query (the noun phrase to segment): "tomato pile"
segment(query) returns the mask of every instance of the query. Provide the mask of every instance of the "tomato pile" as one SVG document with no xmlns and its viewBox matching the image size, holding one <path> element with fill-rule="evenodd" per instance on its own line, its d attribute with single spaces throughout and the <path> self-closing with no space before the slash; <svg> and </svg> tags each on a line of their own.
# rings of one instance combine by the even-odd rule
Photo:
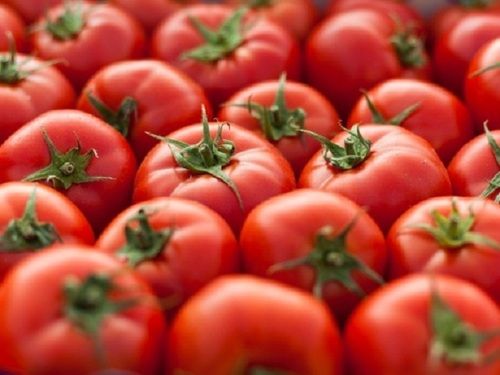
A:
<svg viewBox="0 0 500 375">
<path fill-rule="evenodd" d="M 500 0 L 460 0 L 445 3 L 430 13 L 415 6 L 426 1 L 370 0 L 184 0 L 1 0 L 0 11 L 0 373 L 14 375 L 473 375 L 500 375 Z"/>
</svg>

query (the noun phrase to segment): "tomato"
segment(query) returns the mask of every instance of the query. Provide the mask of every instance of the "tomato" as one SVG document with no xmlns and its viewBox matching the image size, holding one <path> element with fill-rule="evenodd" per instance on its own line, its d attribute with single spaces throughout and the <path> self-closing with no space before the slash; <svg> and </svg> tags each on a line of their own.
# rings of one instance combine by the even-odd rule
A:
<svg viewBox="0 0 500 375">
<path fill-rule="evenodd" d="M 350 317 L 345 332 L 344 339 L 350 375 L 377 375 L 398 374 L 421 375 L 495 375 L 500 373 L 500 362 L 495 354 L 500 348 L 500 340 L 497 334 L 500 323 L 500 312 L 497 305 L 483 292 L 471 283 L 450 276 L 417 274 L 399 279 L 381 288 L 367 298 Z"/>
<path fill-rule="evenodd" d="M 130 203 L 130 196 L 136 169 L 136 162 L 132 150 L 123 137 L 114 129 L 94 116 L 75 110 L 56 110 L 44 113 L 25 125 L 17 131 L 0 146 L 0 182 L 15 181 L 38 181 L 54 187 L 66 195 L 85 215 L 97 233 L 120 211 Z"/>
<path fill-rule="evenodd" d="M 165 374 L 217 375 L 238 374 L 299 374 L 332 375 L 342 373 L 341 344 L 338 329 L 328 310 L 324 304 L 305 293 L 274 282 L 250 276 L 237 275 L 221 277 L 208 285 L 185 304 L 173 322 L 169 333 L 167 358 L 168 370 Z"/>
<path fill-rule="evenodd" d="M 308 82 L 326 95 L 340 113 L 341 117 L 345 119 L 356 101 L 361 96 L 360 89 L 368 90 L 376 84 L 391 78 L 402 77 L 428 78 L 430 74 L 428 60 L 421 40 L 409 30 L 386 14 L 371 10 L 353 10 L 348 12 L 344 12 L 328 17 L 312 31 L 307 40 L 305 49 L 306 71 Z"/>
<path fill-rule="evenodd" d="M 144 32 L 138 23 L 132 17 L 122 10 L 112 5 L 106 4 L 94 4 L 84 1 L 79 1 L 58 5 L 47 10 L 47 16 L 39 19 L 31 37 L 34 52 L 38 57 L 48 60 L 61 60 L 66 62 L 57 66 L 79 90 L 98 69 L 99 69 L 113 62 L 141 57 L 144 53 L 145 41 Z"/>
<path fill-rule="evenodd" d="M 100 69 L 87 83 L 83 89 L 77 104 L 78 109 L 101 117 L 116 128 L 127 137 L 138 159 L 142 160 L 148 151 L 156 144 L 156 140 L 146 133 L 165 135 L 186 125 L 190 125 L 199 121 L 200 105 L 205 105 L 210 116 L 211 108 L 202 88 L 189 77 L 180 71 L 163 62 L 154 60 L 136 60 L 115 63 Z"/>
<path fill-rule="evenodd" d="M 139 166 L 135 180 L 133 196 L 134 203 L 161 196 L 171 196 L 191 199 L 206 205 L 216 211 L 227 221 L 235 233 L 238 233 L 245 217 L 257 204 L 271 197 L 295 189 L 295 178 L 289 164 L 277 149 L 261 137 L 232 123 L 226 132 L 223 125 L 215 123 L 209 124 L 204 114 L 202 124 L 196 124 L 179 129 L 166 137 L 151 150 Z"/>
<path fill-rule="evenodd" d="M 161 343 L 166 328 L 162 311 L 147 285 L 134 273 L 124 268 L 121 263 L 108 256 L 83 245 L 60 245 L 60 247 L 34 255 L 22 263 L 11 272 L 0 287 L 0 342 L 2 346 L 0 353 L 0 369 L 17 371 L 23 374 L 82 375 L 109 368 L 135 371 L 143 375 L 156 374 L 159 369 Z"/>
<path fill-rule="evenodd" d="M 44 14 L 48 8 L 54 5 L 62 3 L 62 0 L 4 0 L 1 2 L 5 3 L 13 8 L 23 17 L 26 22 L 31 23 Z"/>
<path fill-rule="evenodd" d="M 281 27 L 264 17 L 256 17 L 254 13 L 245 13 L 244 8 L 234 11 L 231 7 L 220 4 L 202 4 L 187 7 L 164 20 L 157 28 L 152 38 L 152 56 L 169 63 L 184 71 L 203 87 L 215 108 L 233 94 L 244 87 L 262 80 L 278 78 L 282 72 L 286 72 L 290 79 L 298 79 L 300 70 L 300 56 L 298 42 Z"/>
<path fill-rule="evenodd" d="M 4 4 L 0 4 L 0 51 L 5 51 L 9 49 L 9 32 L 18 50 L 23 51 L 25 50 L 26 37 L 25 34 L 25 26 L 24 22 L 18 14 L 10 7 Z"/>
<path fill-rule="evenodd" d="M 20 182 L 0 183 L 0 205 L 2 209 L 0 213 L 0 281 L 4 278 L 5 274 L 17 263 L 31 254 L 59 243 L 78 243 L 90 245 L 94 244 L 94 236 L 91 226 L 80 210 L 67 198 L 55 190 L 40 184 Z"/>
<path fill-rule="evenodd" d="M 474 136 L 475 129 L 469 111 L 463 102 L 451 92 L 434 83 L 411 79 L 392 79 L 383 82 L 368 91 L 366 95 L 376 109 L 371 109 L 367 99 L 360 98 L 351 112 L 348 121 L 348 126 L 359 123 L 370 123 L 375 122 L 386 123 L 399 117 L 410 109 L 413 110 L 398 124 L 429 141 L 445 164 L 447 164 L 457 151 Z"/>
<path fill-rule="evenodd" d="M 162 197 L 132 205 L 122 212 L 110 223 L 99 237 L 95 246 L 105 252 L 122 260 L 134 269 L 151 287 L 157 297 L 170 303 L 169 310 L 177 308 L 202 287 L 213 279 L 223 274 L 237 272 L 239 265 L 237 242 L 228 224 L 212 210 L 197 202 L 171 197 L 163 198 Z"/>
<path fill-rule="evenodd" d="M 332 140 L 320 139 L 326 150 L 317 152 L 303 169 L 298 183 L 300 187 L 313 188 L 342 194 L 366 209 L 368 214 L 375 220 L 385 233 L 391 225 L 402 213 L 421 200 L 434 196 L 451 194 L 451 186 L 445 167 L 430 144 L 422 138 L 403 128 L 383 125 L 363 125 L 338 134 Z"/>
<path fill-rule="evenodd" d="M 498 287 L 500 280 L 500 276 L 497 271 L 500 266 L 500 233 L 497 228 L 500 220 L 500 206 L 492 201 L 468 197 L 451 197 L 445 196 L 422 201 L 407 211 L 395 222 L 388 235 L 387 240 L 391 259 L 390 276 L 395 279 L 409 273 L 426 271 L 436 273 L 444 273 L 463 278 L 477 285 L 487 292 L 496 302 L 500 302 L 500 291 Z"/>
<path fill-rule="evenodd" d="M 372 218 L 359 206 L 349 199 L 341 195 L 309 189 L 300 189 L 268 199 L 259 205 L 247 216 L 240 235 L 240 244 L 243 254 L 243 266 L 245 271 L 258 276 L 271 278 L 314 293 L 316 297 L 323 298 L 339 321 L 344 321 L 363 296 L 371 292 L 382 282 L 387 258 L 384 235 Z"/>
<path fill-rule="evenodd" d="M 239 125 L 264 136 L 277 147 L 280 152 L 285 156 L 292 166 L 296 175 L 299 175 L 304 165 L 320 147 L 318 143 L 302 135 L 299 129 L 308 129 L 329 138 L 340 131 L 339 119 L 335 109 L 322 94 L 310 86 L 299 82 L 286 82 L 284 74 L 279 81 L 267 81 L 248 86 L 234 94 L 220 110 L 217 118 L 222 121 L 228 121 Z"/>
</svg>

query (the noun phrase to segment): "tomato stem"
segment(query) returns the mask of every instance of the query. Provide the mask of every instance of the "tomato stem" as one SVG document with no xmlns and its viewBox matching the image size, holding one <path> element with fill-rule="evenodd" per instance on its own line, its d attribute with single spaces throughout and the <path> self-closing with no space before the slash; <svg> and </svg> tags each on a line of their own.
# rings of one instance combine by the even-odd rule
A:
<svg viewBox="0 0 500 375">
<path fill-rule="evenodd" d="M 500 147 L 494 138 L 491 134 L 487 126 L 487 121 L 483 125 L 486 136 L 492 153 L 498 166 L 500 167 Z M 500 171 L 495 174 L 495 175 L 488 183 L 487 187 L 483 191 L 481 194 L 481 197 L 487 198 L 500 188 Z M 500 203 L 500 193 L 499 191 L 495 198 L 495 202 Z"/>
<path fill-rule="evenodd" d="M 422 39 L 415 35 L 411 27 L 405 27 L 402 23 L 400 19 L 395 19 L 396 27 L 396 31 L 391 37 L 390 41 L 403 67 L 408 68 L 419 68 L 425 65 L 427 61 L 425 53 L 425 48 Z"/>
<path fill-rule="evenodd" d="M 252 9 L 256 8 L 260 8 L 271 7 L 275 2 L 275 0 L 250 0 L 246 1 L 248 7 L 252 8 Z"/>
</svg>

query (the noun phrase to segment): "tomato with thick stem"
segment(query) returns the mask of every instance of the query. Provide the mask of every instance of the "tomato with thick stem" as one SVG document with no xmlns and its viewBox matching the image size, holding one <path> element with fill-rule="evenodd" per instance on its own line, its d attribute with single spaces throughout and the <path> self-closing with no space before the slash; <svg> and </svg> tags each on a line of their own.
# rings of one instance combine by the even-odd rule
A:
<svg viewBox="0 0 500 375">
<path fill-rule="evenodd" d="M 115 259 L 105 254 L 97 252 L 93 247 L 80 245 L 61 245 L 50 250 L 34 255 L 15 267 L 0 286 L 0 368 L 14 373 L 46 375 L 88 374 L 107 369 L 128 370 L 145 375 L 156 375 L 160 369 L 161 353 L 165 330 L 163 313 L 158 302 L 145 282 Z"/>
<path fill-rule="evenodd" d="M 12 8 L 7 5 L 0 3 L 0 51 L 5 51 L 9 50 L 11 41 L 8 38 L 12 38 L 18 50 L 23 51 L 27 48 L 26 44 L 25 25 L 22 19 Z"/>
<path fill-rule="evenodd" d="M 326 302 L 340 323 L 344 321 L 363 297 L 377 288 L 383 281 L 387 259 L 384 235 L 372 218 L 359 206 L 349 199 L 338 194 L 309 189 L 299 189 L 269 199 L 258 205 L 248 216 L 244 223 L 240 236 L 240 245 L 242 252 L 244 271 L 263 277 L 267 277 L 308 291 Z"/>
<path fill-rule="evenodd" d="M 500 363 L 498 359 L 500 318 L 500 312 L 497 305 L 488 295 L 471 283 L 451 276 L 439 275 L 417 274 L 398 279 L 377 290 L 361 303 L 348 320 L 344 335 L 344 344 L 350 375 L 376 375 L 399 374 L 424 375 L 497 375 L 500 371 Z"/>
<path fill-rule="evenodd" d="M 300 374 L 329 375 L 342 375 L 342 365 L 341 342 L 337 326 L 326 305 L 306 293 L 272 281 L 245 275 L 224 276 L 212 282 L 187 302 L 174 320 L 168 336 L 167 367 L 165 374 L 215 375 Z"/>
<path fill-rule="evenodd" d="M 137 167 L 136 160 L 131 148 L 121 134 L 98 118 L 78 110 L 55 110 L 44 113 L 22 127 L 9 137 L 0 147 L 0 182 L 17 181 L 33 181 L 44 183 L 57 189 L 75 203 L 88 219 L 97 234 L 120 211 L 130 204 L 133 181 Z"/>
</svg>

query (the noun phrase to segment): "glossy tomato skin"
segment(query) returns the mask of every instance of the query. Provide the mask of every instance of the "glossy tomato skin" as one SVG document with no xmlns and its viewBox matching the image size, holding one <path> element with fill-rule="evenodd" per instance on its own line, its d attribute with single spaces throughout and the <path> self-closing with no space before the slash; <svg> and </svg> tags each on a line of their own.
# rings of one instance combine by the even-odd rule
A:
<svg viewBox="0 0 500 375">
<path fill-rule="evenodd" d="M 62 0 L 3 0 L 3 2 L 15 9 L 23 18 L 27 23 L 35 22 L 34 21 L 45 13 L 48 8 L 54 5 L 62 3 Z"/>
<path fill-rule="evenodd" d="M 301 66 L 299 45 L 297 41 L 279 25 L 263 17 L 259 17 L 250 12 L 244 18 L 242 27 L 244 38 L 242 44 L 229 55 L 215 62 L 207 63 L 201 62 L 191 58 L 183 58 L 183 54 L 203 44 L 203 39 L 199 33 L 192 25 L 190 18 L 195 17 L 212 30 L 216 30 L 229 17 L 233 14 L 234 9 L 226 5 L 218 4 L 202 4 L 189 6 L 163 21 L 158 27 L 152 37 L 151 48 L 152 57 L 165 61 L 184 71 L 204 88 L 207 95 L 215 108 L 226 100 L 237 91 L 248 85 L 264 80 L 278 78 L 282 72 L 286 72 L 290 79 L 299 79 Z"/>
<path fill-rule="evenodd" d="M 150 375 L 156 374 L 159 368 L 161 344 L 165 329 L 165 323 L 162 311 L 147 285 L 134 273 L 124 268 L 121 263 L 89 246 L 77 245 L 63 245 L 33 256 L 22 263 L 11 272 L 0 288 L 0 340 L 2 347 L 0 354 L 0 367 L 4 369 L 17 370 L 23 374 L 55 375 L 80 374 L 90 374 L 107 368 L 119 370 L 128 370 Z M 63 313 L 66 299 L 63 290 L 65 283 L 70 279 L 83 281 L 88 275 L 98 273 L 111 277 L 116 289 L 111 295 L 112 301 L 136 300 L 135 304 L 119 312 L 107 316 L 104 324 L 100 326 L 98 332 L 102 345 L 103 358 L 99 359 L 96 353 L 94 344 L 88 334 L 73 324 Z"/>
<path fill-rule="evenodd" d="M 341 374 L 342 359 L 341 346 L 338 329 L 325 305 L 305 293 L 274 282 L 250 276 L 239 275 L 222 277 L 211 283 L 187 302 L 173 322 L 168 339 L 168 369 L 164 374 L 174 374 L 181 370 L 194 375 L 220 375 L 242 373 L 251 366 L 258 366 L 300 374 L 331 375 Z"/>
<path fill-rule="evenodd" d="M 444 302 L 448 305 L 469 325 L 480 332 L 496 330 L 500 324 L 500 312 L 494 302 L 483 292 L 471 283 L 450 276 L 438 275 L 433 277 L 421 274 L 404 277 L 392 282 L 381 288 L 364 300 L 350 318 L 345 331 L 344 338 L 349 374 L 356 375 L 377 375 L 398 374 L 421 375 L 435 374 L 444 375 L 494 375 L 500 372 L 500 364 L 497 360 L 487 366 L 464 366 L 450 365 L 443 361 L 431 361 L 428 355 L 433 334 L 429 319 L 431 294 L 434 287 Z M 495 338 L 481 347 L 483 354 L 492 352 L 500 346 L 499 338 Z"/>
<path fill-rule="evenodd" d="M 26 50 L 26 45 L 25 25 L 23 19 L 16 13 L 14 9 L 4 4 L 0 4 L 0 51 L 7 51 L 9 48 L 9 42 L 7 34 L 10 33 L 16 46 L 17 50 L 22 51 Z"/>
<path fill-rule="evenodd" d="M 33 173 L 46 167 L 50 162 L 49 148 L 43 135 L 44 131 L 60 153 L 66 153 L 80 144 L 80 155 L 87 153 L 94 154 L 85 170 L 90 177 L 105 177 L 100 180 L 73 184 L 68 189 L 60 188 L 58 189 L 78 206 L 92 225 L 96 233 L 99 233 L 110 220 L 130 203 L 132 186 L 137 166 L 136 160 L 130 147 L 120 133 L 96 117 L 77 110 L 57 110 L 44 113 L 22 127 L 0 146 L 0 182 L 15 181 L 21 181 Z M 55 186 L 50 182 L 40 181 L 50 186 Z"/>
<path fill-rule="evenodd" d="M 239 268 L 239 258 L 237 248 L 237 241 L 228 224 L 212 210 L 197 202 L 171 197 L 161 197 L 132 205 L 115 217 L 98 238 L 95 246 L 104 252 L 126 261 L 118 252 L 127 242 L 125 236 L 125 228 L 128 222 L 142 207 L 145 211 L 150 225 L 156 231 L 172 229 L 173 233 L 159 255 L 152 259 L 147 260 L 133 267 L 138 275 L 148 282 L 157 297 L 162 299 L 175 301 L 170 308 L 177 308 L 202 287 L 215 278 L 224 274 L 237 272 Z"/>
<path fill-rule="evenodd" d="M 403 128 L 367 124 L 359 127 L 361 135 L 372 142 L 371 153 L 363 163 L 350 170 L 340 170 L 326 162 L 323 156 L 323 151 L 318 151 L 305 166 L 298 182 L 299 187 L 312 188 L 339 193 L 351 199 L 362 207 L 366 207 L 368 213 L 374 219 L 384 232 L 388 231 L 392 223 L 405 211 L 418 202 L 432 196 L 447 195 L 451 194 L 451 184 L 445 167 L 430 144 L 422 138 Z M 343 132 L 334 137 L 332 141 L 341 146 L 347 133 Z"/>
<path fill-rule="evenodd" d="M 315 238 L 324 227 L 332 228 L 332 237 L 336 237 L 351 224 L 353 224 L 346 237 L 346 251 L 354 256 L 380 275 L 384 275 L 387 258 L 384 235 L 378 226 L 369 215 L 364 212 L 362 208 L 349 199 L 338 194 L 309 189 L 298 189 L 266 200 L 255 208 L 246 219 L 240 235 L 240 244 L 242 251 L 244 270 L 261 277 L 267 277 L 311 292 L 318 273 L 310 266 L 304 265 L 293 269 L 270 273 L 271 267 L 283 262 L 304 257 L 314 250 Z M 331 281 L 324 284 L 322 297 L 339 321 L 344 321 L 360 300 L 360 297 L 349 291 L 339 282 Z M 367 295 L 377 288 L 378 284 L 358 270 L 351 273 L 354 280 Z"/>
<path fill-rule="evenodd" d="M 43 27 L 48 19 L 42 16 L 36 23 L 41 27 L 32 34 L 31 41 L 34 53 L 39 57 L 46 60 L 61 60 L 66 63 L 57 66 L 62 72 L 79 90 L 97 70 L 113 62 L 142 57 L 145 49 L 145 39 L 144 32 L 139 24 L 126 12 L 112 5 L 106 4 L 96 4 L 83 1 L 72 7 L 81 7 L 84 21 L 84 25 L 77 37 L 66 40 L 59 40 Z M 50 8 L 46 16 L 52 20 L 57 19 L 64 11 L 66 5 L 62 4 Z"/>
<path fill-rule="evenodd" d="M 335 109 L 323 95 L 312 87 L 303 83 L 290 81 L 286 83 L 284 90 L 286 105 L 290 110 L 301 108 L 305 113 L 304 129 L 310 130 L 329 138 L 340 131 L 339 117 Z M 254 118 L 247 108 L 236 107 L 230 104 L 245 104 L 250 101 L 267 107 L 273 105 L 279 85 L 279 81 L 267 81 L 245 87 L 236 93 L 228 99 L 226 105 L 222 107 L 217 116 L 220 121 L 228 121 L 253 131 L 258 134 L 264 135 L 258 120 Z M 270 140 L 287 159 L 292 166 L 297 177 L 306 163 L 319 148 L 319 143 L 298 133 L 296 137 L 284 137 L 277 141 Z"/>
<path fill-rule="evenodd" d="M 431 235 L 417 226 L 424 224 L 436 225 L 431 213 L 435 211 L 442 213 L 445 217 L 449 216 L 452 208 L 452 196 L 434 198 L 423 201 L 408 210 L 395 222 L 388 235 L 387 241 L 391 260 L 390 277 L 394 279 L 410 273 L 421 272 L 444 273 L 465 279 L 479 286 L 497 302 L 500 302 L 500 291 L 498 287 L 500 280 L 497 270 L 500 266 L 500 255 L 493 245 L 465 244 L 456 248 L 447 248 L 442 245 Z M 500 243 L 500 233 L 497 228 L 500 220 L 500 205 L 488 200 L 468 197 L 454 197 L 453 201 L 456 206 L 461 217 L 465 219 L 471 212 L 474 216 L 474 223 L 471 229 L 474 233 L 478 233 L 497 243 Z"/>
<path fill-rule="evenodd" d="M 413 79 L 390 79 L 379 84 L 366 93 L 385 119 L 390 119 L 411 106 L 417 104 L 416 110 L 399 125 L 429 141 L 446 166 L 450 160 L 461 147 L 475 135 L 475 129 L 468 108 L 456 95 L 436 84 Z M 358 101 L 351 112 L 348 121 L 348 127 L 358 123 L 368 123 L 373 121 L 372 115 L 366 100 L 363 96 Z"/>
</svg>

